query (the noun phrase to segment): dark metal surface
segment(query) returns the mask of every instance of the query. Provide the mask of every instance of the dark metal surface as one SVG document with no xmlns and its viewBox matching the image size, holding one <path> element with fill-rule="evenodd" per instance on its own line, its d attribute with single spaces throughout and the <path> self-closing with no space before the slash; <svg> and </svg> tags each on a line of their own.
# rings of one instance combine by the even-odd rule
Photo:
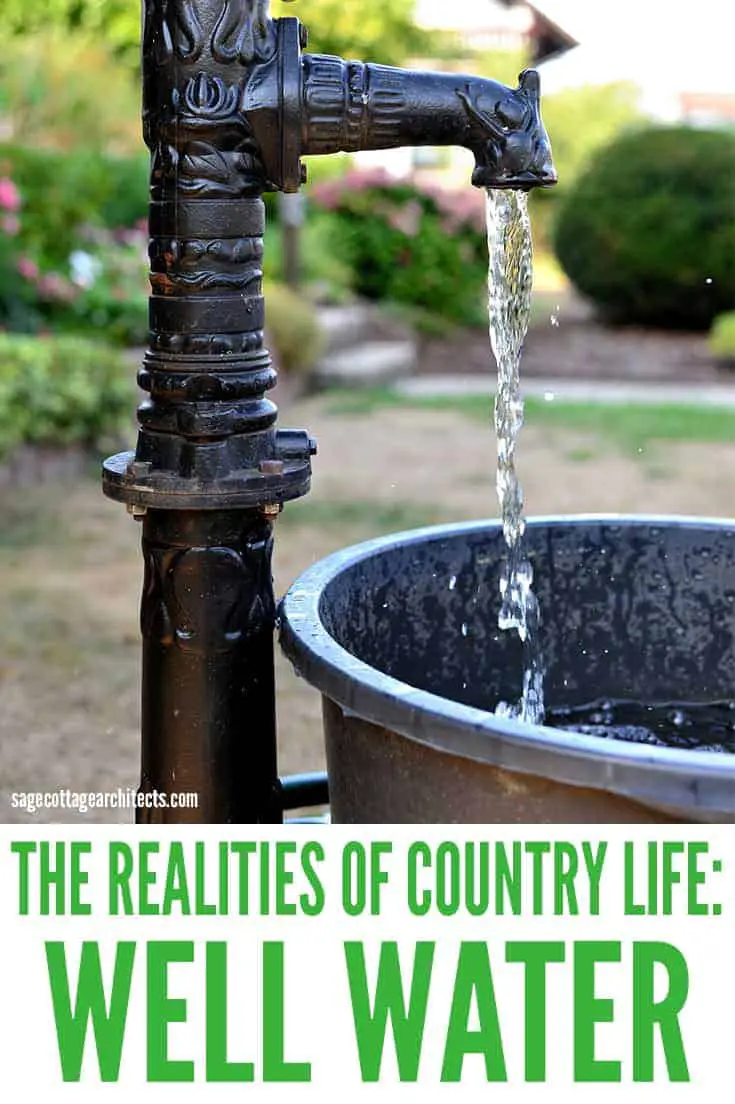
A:
<svg viewBox="0 0 735 1104">
<path fill-rule="evenodd" d="M 470 823 L 474 824 L 553 823 L 666 823 L 676 818 L 606 790 L 585 786 L 570 786 L 540 775 L 508 770 L 493 764 L 431 748 L 390 729 L 370 723 L 325 698 L 324 719 L 327 753 L 333 796 L 331 808 L 332 822 L 346 824 L 383 823 Z"/>
<path fill-rule="evenodd" d="M 453 74 L 409 71 L 377 65 L 365 65 L 332 57 L 307 55 L 304 60 L 305 135 L 303 153 L 326 153 L 412 146 L 462 145 L 475 153 L 476 167 L 471 181 L 478 186 L 525 188 L 555 184 L 556 180 L 549 140 L 540 118 L 540 91 L 538 74 L 530 69 L 521 74 L 517 90 L 490 80 Z"/>
<path fill-rule="evenodd" d="M 259 515 L 242 511 L 196 512 L 150 510 L 143 522 L 145 574 L 141 622 L 143 646 L 142 789 L 167 794 L 198 793 L 198 809 L 154 808 L 142 814 L 163 823 L 191 819 L 201 823 L 278 823 L 282 812 L 276 762 L 273 633 L 275 610 L 271 572 L 272 536 L 270 523 Z"/>
<path fill-rule="evenodd" d="M 496 522 L 434 528 L 382 539 L 341 552 L 309 570 L 293 586 L 281 604 L 281 644 L 298 671 L 345 715 L 340 721 L 326 704 L 331 797 L 335 819 L 401 820 L 411 808 L 433 823 L 453 819 L 465 799 L 439 780 L 443 756 L 486 766 L 487 795 L 520 776 L 531 796 L 518 819 L 545 819 L 544 806 L 536 801 L 542 783 L 569 788 L 568 819 L 579 804 L 579 789 L 599 792 L 601 804 L 617 798 L 646 807 L 643 817 L 735 822 L 735 756 L 642 745 L 520 723 L 493 714 L 499 700 L 515 701 L 523 684 L 520 641 L 497 628 L 499 574 L 504 556 L 502 530 Z M 572 705 L 603 698 L 702 701 L 735 698 L 735 524 L 700 519 L 612 518 L 536 519 L 528 525 L 528 545 L 542 617 L 547 670 L 546 695 L 550 706 Z M 467 816 L 491 813 L 479 793 Z M 414 764 L 399 777 L 394 758 Z M 364 781 L 366 789 L 358 801 L 355 779 Z M 371 791 L 379 814 L 365 807 Z M 561 796 L 555 792 L 556 820 Z M 500 805 L 506 816 L 513 803 Z M 402 739 L 389 742 L 386 731 Z"/>
<path fill-rule="evenodd" d="M 136 453 L 114 457 L 105 466 L 105 490 L 109 496 L 141 508 L 215 510 L 276 504 L 303 496 L 309 490 L 312 447 L 307 433 L 302 433 L 298 449 L 289 438 L 289 456 L 284 456 L 282 436 L 275 428 L 277 410 L 266 394 L 277 381 L 270 355 L 264 345 L 265 304 L 261 290 L 265 212 L 261 194 L 272 187 L 260 142 L 242 104 L 280 60 L 279 37 L 264 0 L 145 0 L 143 36 L 143 132 L 151 153 L 150 254 L 150 341 L 138 379 L 148 398 L 139 409 L 140 430 Z M 269 147 L 277 143 L 277 134 L 268 134 Z"/>
<path fill-rule="evenodd" d="M 328 775 L 323 772 L 290 776 L 283 779 L 281 785 L 283 810 L 288 811 L 329 805 L 329 786 Z"/>
<path fill-rule="evenodd" d="M 143 133 L 151 154 L 150 209 L 150 339 L 138 380 L 147 397 L 140 407 L 137 448 L 105 461 L 103 491 L 144 521 L 143 547 L 147 573 L 143 597 L 143 788 L 172 793 L 195 788 L 201 797 L 197 813 L 169 807 L 155 813 L 163 821 L 267 821 L 279 818 L 272 655 L 274 618 L 270 564 L 271 525 L 284 503 L 308 493 L 315 445 L 306 431 L 276 429 L 277 409 L 267 396 L 277 378 L 264 342 L 265 306 L 262 290 L 264 191 L 295 192 L 304 179 L 302 154 L 409 144 L 465 144 L 476 153 L 476 183 L 525 188 L 553 181 L 548 142 L 539 117 L 537 76 L 527 72 L 516 91 L 482 79 L 414 73 L 302 54 L 307 34 L 297 19 L 271 20 L 268 0 L 143 0 Z"/>
</svg>

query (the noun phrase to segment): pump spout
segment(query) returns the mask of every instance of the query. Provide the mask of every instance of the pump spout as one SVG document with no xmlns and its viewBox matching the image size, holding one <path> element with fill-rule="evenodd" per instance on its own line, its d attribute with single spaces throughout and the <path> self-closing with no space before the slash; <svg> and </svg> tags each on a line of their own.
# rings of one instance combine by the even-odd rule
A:
<svg viewBox="0 0 735 1104">
<path fill-rule="evenodd" d="M 273 186 L 284 191 L 295 191 L 304 180 L 299 158 L 303 155 L 379 150 L 410 146 L 464 146 L 473 152 L 476 163 L 471 182 L 477 186 L 524 189 L 556 184 L 550 142 L 540 116 L 540 79 L 535 69 L 522 72 L 515 90 L 490 79 L 452 74 L 410 70 L 344 60 L 336 56 L 301 54 L 304 37 L 297 20 L 276 20 L 279 43 L 272 65 L 259 68 L 245 89 L 243 109 L 260 145 Z"/>
</svg>

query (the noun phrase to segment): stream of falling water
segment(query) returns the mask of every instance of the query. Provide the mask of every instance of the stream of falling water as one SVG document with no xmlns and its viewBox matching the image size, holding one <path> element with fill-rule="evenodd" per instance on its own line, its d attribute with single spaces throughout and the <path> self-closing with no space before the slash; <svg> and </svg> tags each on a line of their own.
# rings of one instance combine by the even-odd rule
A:
<svg viewBox="0 0 735 1104">
<path fill-rule="evenodd" d="M 525 551 L 525 528 L 523 495 L 515 467 L 516 444 L 524 419 L 524 406 L 520 382 L 520 360 L 529 324 L 531 309 L 533 254 L 527 193 L 515 190 L 487 189 L 487 223 L 489 254 L 488 296 L 490 339 L 498 370 L 498 384 L 495 405 L 495 422 L 498 458 L 496 485 L 507 552 L 501 576 L 499 628 L 516 632 L 523 643 L 524 661 L 522 696 L 518 703 L 500 703 L 496 709 L 497 714 L 539 724 L 544 720 L 544 664 L 540 638 L 540 614 L 533 588 L 533 570 Z"/>
</svg>

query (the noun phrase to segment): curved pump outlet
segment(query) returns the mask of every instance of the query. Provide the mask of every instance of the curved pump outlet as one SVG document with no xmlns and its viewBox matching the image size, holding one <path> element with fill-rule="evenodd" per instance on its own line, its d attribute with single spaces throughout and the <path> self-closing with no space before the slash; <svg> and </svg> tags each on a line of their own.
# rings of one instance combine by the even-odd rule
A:
<svg viewBox="0 0 735 1104">
<path fill-rule="evenodd" d="M 540 80 L 535 69 L 522 72 L 516 90 L 492 80 L 463 75 L 409 70 L 302 53 L 306 35 L 297 19 L 276 20 L 278 45 L 270 61 L 258 67 L 244 89 L 242 107 L 264 157 L 264 166 L 274 190 L 295 191 L 306 178 L 300 158 L 305 155 L 388 149 L 411 146 L 462 146 L 472 151 L 477 161 L 471 183 L 481 187 L 528 189 L 556 184 L 550 143 L 540 115 Z"/>
</svg>

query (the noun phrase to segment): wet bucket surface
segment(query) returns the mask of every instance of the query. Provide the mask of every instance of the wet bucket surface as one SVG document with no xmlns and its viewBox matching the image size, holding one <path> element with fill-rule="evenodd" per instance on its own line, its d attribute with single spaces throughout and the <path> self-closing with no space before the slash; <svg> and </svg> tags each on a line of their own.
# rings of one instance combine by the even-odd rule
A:
<svg viewBox="0 0 735 1104">
<path fill-rule="evenodd" d="M 503 554 L 502 531 L 495 521 L 402 533 L 345 550 L 314 566 L 294 584 L 283 601 L 281 644 L 298 671 L 325 696 L 325 724 L 335 820 L 357 821 L 650 820 L 735 821 L 735 756 L 660 748 L 524 724 L 493 716 L 499 700 L 517 700 L 523 675 L 520 641 L 497 628 L 499 578 Z M 699 702 L 735 698 L 735 523 L 675 518 L 586 518 L 535 519 L 528 525 L 528 544 L 542 616 L 547 702 L 553 709 L 604 699 Z"/>
</svg>

